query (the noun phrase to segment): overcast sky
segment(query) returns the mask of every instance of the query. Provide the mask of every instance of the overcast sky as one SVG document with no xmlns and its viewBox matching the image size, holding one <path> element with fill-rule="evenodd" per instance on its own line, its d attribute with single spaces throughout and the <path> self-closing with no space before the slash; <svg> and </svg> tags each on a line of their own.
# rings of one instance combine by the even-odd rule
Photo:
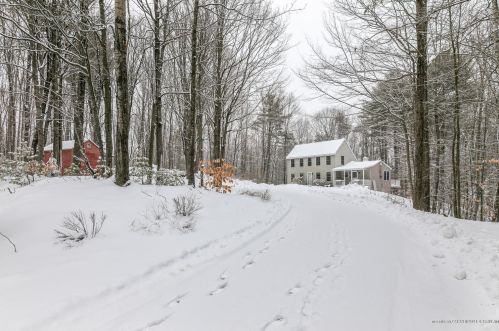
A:
<svg viewBox="0 0 499 331">
<path fill-rule="evenodd" d="M 304 63 L 304 59 L 310 57 L 311 52 L 308 42 L 318 43 L 322 40 L 323 24 L 323 16 L 327 6 L 323 0 L 274 0 L 279 6 L 288 4 L 295 1 L 295 7 L 304 9 L 290 14 L 288 32 L 290 35 L 290 45 L 294 46 L 288 51 L 286 61 L 289 78 L 288 90 L 293 93 L 300 99 L 302 111 L 308 114 L 314 113 L 322 108 L 331 104 L 330 100 L 318 99 L 311 100 L 317 93 L 306 87 L 304 83 L 294 73 L 303 69 Z"/>
</svg>

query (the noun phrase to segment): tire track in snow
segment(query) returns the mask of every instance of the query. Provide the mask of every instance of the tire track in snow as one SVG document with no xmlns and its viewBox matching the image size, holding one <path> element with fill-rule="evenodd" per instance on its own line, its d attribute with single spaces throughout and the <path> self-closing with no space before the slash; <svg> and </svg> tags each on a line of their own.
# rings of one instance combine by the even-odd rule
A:
<svg viewBox="0 0 499 331">
<path fill-rule="evenodd" d="M 284 203 L 279 199 L 273 206 L 273 212 L 267 221 L 258 221 L 248 226 L 238 230 L 221 238 L 215 239 L 194 248 L 158 264 L 148 269 L 144 272 L 125 281 L 117 285 L 107 288 L 95 295 L 84 298 L 63 308 L 57 312 L 27 328 L 29 330 L 39 330 L 44 327 L 50 328 L 51 325 L 57 324 L 61 321 L 68 321 L 72 320 L 72 313 L 76 313 L 74 317 L 84 315 L 86 310 L 95 311 L 95 307 L 103 304 L 104 299 L 110 300 L 111 298 L 120 296 L 123 292 L 128 291 L 133 293 L 134 286 L 140 285 L 161 273 L 168 272 L 165 277 L 175 276 L 188 270 L 207 263 L 230 256 L 238 252 L 254 242 L 273 229 L 284 220 L 293 207 L 288 203 Z M 166 316 L 163 316 L 158 319 L 149 323 L 155 324 L 155 322 L 161 321 L 158 325 L 167 320 Z M 239 240 L 251 236 L 241 244 Z M 264 229 L 254 234 L 255 229 Z M 170 270 L 174 267 L 177 267 L 175 271 Z M 226 287 L 228 282 L 221 290 Z"/>
<path fill-rule="evenodd" d="M 164 305 L 165 308 L 169 310 L 165 315 L 157 319 L 147 323 L 147 324 L 135 330 L 138 331 L 145 331 L 160 325 L 164 323 L 165 321 L 171 317 L 173 313 L 171 310 L 178 305 L 183 301 L 184 297 L 186 297 L 188 293 L 184 293 L 184 294 L 179 295 Z"/>
</svg>

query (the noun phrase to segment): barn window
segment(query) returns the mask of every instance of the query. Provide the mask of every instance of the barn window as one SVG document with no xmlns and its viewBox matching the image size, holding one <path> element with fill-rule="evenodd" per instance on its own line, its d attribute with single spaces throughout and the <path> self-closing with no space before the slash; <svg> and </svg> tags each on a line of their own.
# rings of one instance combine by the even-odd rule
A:
<svg viewBox="0 0 499 331">
<path fill-rule="evenodd" d="M 303 167 L 303 162 L 304 164 L 303 159 L 304 158 L 301 158 L 300 161 L 300 167 Z"/>
<path fill-rule="evenodd" d="M 86 148 L 90 149 L 91 147 L 91 143 L 87 143 L 86 146 Z"/>
<path fill-rule="evenodd" d="M 386 181 L 390 180 L 390 172 L 385 170 L 384 172 L 383 179 Z"/>
<path fill-rule="evenodd" d="M 326 181 L 330 182 L 331 180 L 331 172 L 326 172 Z"/>
<path fill-rule="evenodd" d="M 308 158 L 308 166 L 312 166 L 312 158 Z"/>
<path fill-rule="evenodd" d="M 295 167 L 295 161 L 293 158 L 291 161 L 291 167 Z"/>
<path fill-rule="evenodd" d="M 331 156 L 326 156 L 326 165 L 331 165 Z"/>
<path fill-rule="evenodd" d="M 320 157 L 316 157 L 316 164 L 317 166 L 320 165 Z"/>
</svg>

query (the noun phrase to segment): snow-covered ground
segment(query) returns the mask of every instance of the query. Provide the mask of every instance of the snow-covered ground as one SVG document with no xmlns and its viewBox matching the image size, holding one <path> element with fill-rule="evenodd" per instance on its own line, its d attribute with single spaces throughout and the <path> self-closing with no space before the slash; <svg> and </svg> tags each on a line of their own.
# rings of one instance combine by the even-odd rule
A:
<svg viewBox="0 0 499 331">
<path fill-rule="evenodd" d="M 0 190 L 0 229 L 17 244 L 18 253 L 14 253 L 9 243 L 0 236 L 0 330 L 322 330 L 499 330 L 499 224 L 464 221 L 413 211 L 407 201 L 357 187 L 323 188 L 293 185 L 269 186 L 239 181 L 234 193 L 225 195 L 201 190 L 194 190 L 204 207 L 197 213 L 195 232 L 182 233 L 172 225 L 172 215 L 163 221 L 151 221 L 150 212 L 166 200 L 172 210 L 171 197 L 190 191 L 188 187 L 162 187 L 135 185 L 125 188 L 116 187 L 110 180 L 98 181 L 88 178 L 58 178 L 44 180 L 17 190 L 14 195 Z M 108 216 L 103 228 L 97 237 L 70 248 L 56 242 L 54 232 L 71 212 L 77 210 L 103 212 Z M 270 202 L 237 193 L 247 189 L 262 190 L 267 188 L 273 193 Z M 433 321 L 496 319 L 498 323 L 442 324 Z"/>
</svg>

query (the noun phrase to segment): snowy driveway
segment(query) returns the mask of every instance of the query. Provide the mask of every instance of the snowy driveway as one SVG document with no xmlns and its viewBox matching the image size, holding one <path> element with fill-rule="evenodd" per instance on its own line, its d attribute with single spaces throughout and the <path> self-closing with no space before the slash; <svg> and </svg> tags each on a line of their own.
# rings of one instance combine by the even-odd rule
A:
<svg viewBox="0 0 499 331">
<path fill-rule="evenodd" d="M 254 227 L 249 226 L 198 246 L 150 267 L 137 275 L 95 294 L 83 296 L 44 318 L 30 321 L 22 329 L 37 330 L 353 330 L 385 331 L 390 330 L 451 330 L 451 326 L 432 324 L 433 320 L 492 318 L 491 302 L 484 291 L 474 282 L 457 280 L 453 276 L 453 258 L 438 255 L 426 238 L 397 220 L 390 209 L 374 208 L 375 204 L 364 194 L 354 197 L 318 189 L 292 186 L 273 188 L 273 203 L 275 207 L 267 222 Z M 475 326 L 472 330 L 487 329 L 485 325 Z M 465 325 L 455 330 L 468 330 Z"/>
</svg>

